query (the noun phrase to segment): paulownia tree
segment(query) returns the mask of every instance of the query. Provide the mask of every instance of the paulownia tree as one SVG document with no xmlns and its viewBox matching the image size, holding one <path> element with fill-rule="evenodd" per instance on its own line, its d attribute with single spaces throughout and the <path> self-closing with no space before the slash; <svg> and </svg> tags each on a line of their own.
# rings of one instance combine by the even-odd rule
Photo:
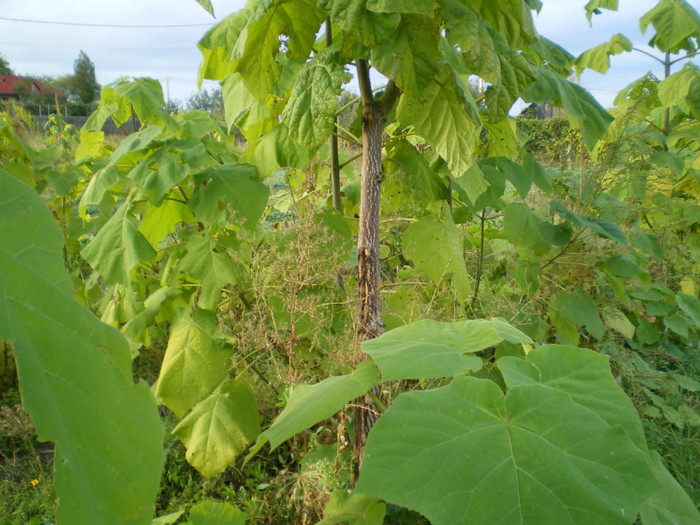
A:
<svg viewBox="0 0 700 525">
<path fill-rule="evenodd" d="M 380 299 L 379 216 L 385 132 L 398 129 L 411 130 L 434 151 L 434 161 L 442 162 L 450 179 L 468 178 L 466 185 L 475 189 L 489 186 L 479 170 L 470 169 L 480 135 L 493 142 L 492 152 L 517 150 L 517 141 L 507 115 L 518 97 L 534 103 L 550 101 L 565 108 L 574 126 L 580 128 L 588 145 L 592 146 L 608 125 L 610 117 L 586 91 L 566 79 L 570 72 L 565 51 L 537 34 L 531 12 L 541 8 L 540 0 L 252 0 L 240 11 L 222 20 L 205 35 L 199 45 L 204 56 L 199 76 L 222 82 L 228 122 L 251 130 L 246 158 L 266 177 L 277 167 L 299 168 L 333 135 L 338 96 L 351 71 L 357 79 L 361 96 L 362 160 L 358 236 L 359 343 L 384 333 Z M 482 78 L 488 84 L 480 109 L 467 84 L 471 75 Z M 372 419 L 367 410 L 355 436 L 360 450 Z M 209 0 L 198 2 L 213 14 Z M 372 84 L 379 78 L 386 80 L 382 88 Z M 589 9 L 594 9 L 601 2 L 590 2 Z M 316 40 L 319 33 L 325 31 L 325 38 Z"/>
</svg>

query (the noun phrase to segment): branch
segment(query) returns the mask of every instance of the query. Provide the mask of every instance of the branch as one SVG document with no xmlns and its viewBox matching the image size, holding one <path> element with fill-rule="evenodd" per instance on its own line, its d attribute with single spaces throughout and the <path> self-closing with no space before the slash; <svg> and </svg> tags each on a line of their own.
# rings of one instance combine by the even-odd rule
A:
<svg viewBox="0 0 700 525">
<path fill-rule="evenodd" d="M 633 50 L 641 53 L 646 55 L 660 63 L 664 65 L 665 65 L 665 61 L 652 54 L 641 49 L 634 47 L 633 46 Z"/>
<path fill-rule="evenodd" d="M 361 100 L 360 96 L 354 98 L 347 103 L 336 111 L 336 115 L 339 115 L 347 109 L 357 102 Z"/>
<path fill-rule="evenodd" d="M 379 103 L 380 104 L 380 108 L 383 114 L 386 115 L 390 112 L 395 102 L 400 95 L 400 91 L 398 87 L 392 78 L 388 83 L 381 99 Z"/>
<path fill-rule="evenodd" d="M 367 59 L 357 59 L 357 65 L 358 79 L 363 105 L 368 106 L 374 103 L 369 73 L 369 65 Z"/>
<path fill-rule="evenodd" d="M 696 56 L 698 54 L 696 53 L 692 53 L 669 62 L 669 66 L 671 66 L 683 60 L 690 59 Z"/>
<path fill-rule="evenodd" d="M 570 247 L 577 241 L 584 229 L 580 229 L 572 238 L 559 252 L 543 265 L 541 266 L 541 270 L 542 270 L 550 265 L 567 252 Z"/>
<path fill-rule="evenodd" d="M 362 156 L 362 152 L 359 153 L 351 157 L 347 160 L 344 162 L 340 164 L 340 169 L 342 170 L 344 167 Z"/>
</svg>

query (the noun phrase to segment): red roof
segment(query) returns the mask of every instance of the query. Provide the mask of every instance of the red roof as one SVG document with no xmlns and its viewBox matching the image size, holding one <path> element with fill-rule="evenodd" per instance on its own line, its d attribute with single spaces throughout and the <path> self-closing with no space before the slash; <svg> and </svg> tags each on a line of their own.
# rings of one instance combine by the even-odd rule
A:
<svg viewBox="0 0 700 525">
<path fill-rule="evenodd" d="M 35 90 L 40 92 L 46 90 L 46 87 L 44 83 L 39 81 L 35 81 L 29 78 L 12 75 L 0 75 L 0 95 L 8 95 L 17 93 L 14 89 L 16 84 L 23 81 L 25 82 L 30 81 Z"/>
</svg>

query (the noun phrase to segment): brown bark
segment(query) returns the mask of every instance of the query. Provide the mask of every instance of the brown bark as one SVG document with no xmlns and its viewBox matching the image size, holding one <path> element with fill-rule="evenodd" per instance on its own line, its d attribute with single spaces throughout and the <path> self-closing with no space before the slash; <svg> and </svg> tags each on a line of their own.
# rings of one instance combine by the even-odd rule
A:
<svg viewBox="0 0 700 525">
<path fill-rule="evenodd" d="M 379 336 L 385 331 L 381 312 L 379 243 L 380 195 L 382 176 L 382 134 L 387 115 L 399 94 L 394 82 L 390 82 L 381 100 L 374 100 L 369 79 L 369 68 L 366 61 L 358 59 L 358 78 L 360 85 L 363 106 L 362 117 L 362 135 L 363 157 L 361 173 L 361 189 L 358 234 L 358 280 L 360 308 L 358 330 L 358 343 Z M 367 436 L 378 415 L 377 407 L 368 395 L 356 400 L 355 419 L 355 443 L 353 471 L 353 486 L 358 477 Z M 379 395 L 379 388 L 375 387 L 373 391 L 374 395 Z"/>
</svg>

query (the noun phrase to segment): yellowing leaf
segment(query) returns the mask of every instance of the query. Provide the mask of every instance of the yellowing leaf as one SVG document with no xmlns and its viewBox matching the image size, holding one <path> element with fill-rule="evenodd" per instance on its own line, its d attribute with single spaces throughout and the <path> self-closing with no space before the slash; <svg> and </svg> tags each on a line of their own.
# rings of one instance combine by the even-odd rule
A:
<svg viewBox="0 0 700 525">
<path fill-rule="evenodd" d="M 172 326 L 157 385 L 156 394 L 159 400 L 180 417 L 195 404 L 211 393 L 216 386 L 225 378 L 231 366 L 231 353 L 223 348 L 213 337 L 217 332 L 216 318 L 213 313 L 197 310 L 191 318 L 187 312 L 180 315 Z"/>
<path fill-rule="evenodd" d="M 283 122 L 287 125 L 291 138 L 308 148 L 316 148 L 326 141 L 333 129 L 335 115 L 337 108 L 337 97 L 340 93 L 345 74 L 344 64 L 333 54 L 321 53 L 318 57 L 307 63 L 295 83 L 289 100 L 282 115 Z"/>
<path fill-rule="evenodd" d="M 467 88 L 448 66 L 444 66 L 440 75 L 434 79 L 430 85 L 420 93 L 413 94 L 407 93 L 402 96 L 397 111 L 398 120 L 405 126 L 413 125 L 418 134 L 430 141 L 440 155 L 447 161 L 449 169 L 454 173 L 464 173 L 471 165 L 472 155 L 481 121 L 473 99 Z"/>
<path fill-rule="evenodd" d="M 288 0 L 280 2 L 274 2 L 266 6 L 260 5 L 256 13 L 251 16 L 244 31 L 245 38 L 241 37 L 237 42 L 233 54 L 237 58 L 236 71 L 240 73 L 246 86 L 259 102 L 264 103 L 265 99 L 280 78 L 281 67 L 276 58 L 280 50 L 280 36 L 284 35 L 288 40 L 286 41 L 287 53 L 290 58 L 307 59 L 315 39 L 315 35 L 325 17 L 324 13 L 310 0 Z"/>
<path fill-rule="evenodd" d="M 254 440 L 260 431 L 259 417 L 254 397 L 249 387 L 240 381 L 226 380 L 208 397 L 198 404 L 193 409 L 177 426 L 172 432 L 187 446 L 186 459 L 193 466 L 205 477 L 210 477 L 220 473 Z"/>
</svg>

